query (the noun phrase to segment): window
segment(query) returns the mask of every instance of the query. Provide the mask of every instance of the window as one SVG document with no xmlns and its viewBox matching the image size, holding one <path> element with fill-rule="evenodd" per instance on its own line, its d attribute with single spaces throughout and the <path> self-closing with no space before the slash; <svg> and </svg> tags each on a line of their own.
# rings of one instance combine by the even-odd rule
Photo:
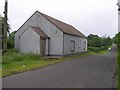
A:
<svg viewBox="0 0 120 90">
<path fill-rule="evenodd" d="M 79 42 L 79 48 L 81 48 L 81 39 Z"/>
<path fill-rule="evenodd" d="M 84 46 L 83 50 L 86 50 L 86 42 L 83 42 L 83 46 L 84 44 L 83 48 Z"/>
<path fill-rule="evenodd" d="M 75 50 L 75 41 L 71 40 L 71 52 L 74 52 Z"/>
</svg>

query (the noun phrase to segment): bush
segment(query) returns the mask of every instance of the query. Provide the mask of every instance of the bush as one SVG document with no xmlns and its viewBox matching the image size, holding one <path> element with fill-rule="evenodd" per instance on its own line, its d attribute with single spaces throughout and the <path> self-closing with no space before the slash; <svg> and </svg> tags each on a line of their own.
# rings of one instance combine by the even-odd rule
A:
<svg viewBox="0 0 120 90">
<path fill-rule="evenodd" d="M 16 31 L 12 31 L 14 32 L 10 33 L 9 38 L 8 36 L 7 48 L 9 49 L 14 48 L 14 35 Z"/>
<path fill-rule="evenodd" d="M 120 90 L 120 60 L 119 62 L 120 58 L 120 48 L 118 48 L 117 60 L 118 68 L 117 70 L 118 74 L 118 86 L 119 90 Z"/>
<path fill-rule="evenodd" d="M 115 35 L 114 43 L 117 44 L 117 45 L 120 50 L 120 31 L 119 33 Z"/>
<path fill-rule="evenodd" d="M 108 49 L 108 47 L 107 46 L 104 46 L 100 47 L 88 47 L 88 49 L 89 51 L 98 52 Z"/>
<path fill-rule="evenodd" d="M 7 48 L 9 49 L 14 48 L 14 43 L 15 42 L 9 41 L 7 43 Z"/>
</svg>

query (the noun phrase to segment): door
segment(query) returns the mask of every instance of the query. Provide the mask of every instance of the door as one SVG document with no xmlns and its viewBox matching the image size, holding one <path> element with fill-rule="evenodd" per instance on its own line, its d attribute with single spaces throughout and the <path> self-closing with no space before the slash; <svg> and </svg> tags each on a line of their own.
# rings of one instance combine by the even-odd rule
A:
<svg viewBox="0 0 120 90">
<path fill-rule="evenodd" d="M 40 51 L 41 49 L 41 56 L 45 56 L 46 54 L 46 39 L 41 38 Z"/>
</svg>

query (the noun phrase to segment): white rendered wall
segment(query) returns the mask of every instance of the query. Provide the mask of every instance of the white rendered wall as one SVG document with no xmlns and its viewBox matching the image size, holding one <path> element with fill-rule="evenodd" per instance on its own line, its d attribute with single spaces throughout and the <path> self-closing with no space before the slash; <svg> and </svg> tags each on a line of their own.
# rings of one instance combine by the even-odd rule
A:
<svg viewBox="0 0 120 90">
<path fill-rule="evenodd" d="M 15 43 L 15 49 L 19 51 L 20 49 L 20 45 L 19 41 L 20 43 L 19 36 L 30 26 L 35 26 L 36 28 L 37 24 L 37 18 L 36 14 L 36 13 L 32 15 L 34 16 L 31 16 L 29 20 L 25 22 L 26 23 L 21 26 L 23 27 L 19 27 L 21 28 L 15 33 L 15 39 L 14 37 L 15 41 L 14 39 Z"/>
<path fill-rule="evenodd" d="M 32 30 L 33 29 L 29 27 L 21 36 L 20 39 L 20 52 L 23 53 L 31 53 L 40 55 L 40 38 L 38 34 Z"/>
<path fill-rule="evenodd" d="M 66 34 L 64 34 L 64 54 L 77 53 L 78 52 L 87 51 L 87 42 L 86 38 L 83 38 L 79 37 Z M 74 41 L 75 41 L 75 51 L 73 52 L 71 52 L 72 47 L 71 44 L 71 40 Z M 84 45 L 84 42 L 86 42 L 86 45 Z M 85 50 L 83 49 L 86 48 Z"/>
<path fill-rule="evenodd" d="M 51 55 L 63 55 L 63 32 L 60 30 L 48 20 L 39 13 L 37 11 L 37 18 L 38 16 L 37 23 L 37 27 L 41 28 L 50 38 L 49 49 L 50 50 L 49 53 Z"/>
</svg>

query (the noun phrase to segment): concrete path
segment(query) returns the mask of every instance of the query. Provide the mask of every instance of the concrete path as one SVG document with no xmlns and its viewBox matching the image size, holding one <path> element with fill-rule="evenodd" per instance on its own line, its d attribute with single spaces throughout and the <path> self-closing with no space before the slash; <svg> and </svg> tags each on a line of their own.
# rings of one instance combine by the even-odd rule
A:
<svg viewBox="0 0 120 90">
<path fill-rule="evenodd" d="M 3 88 L 114 88 L 115 86 L 115 76 L 116 60 L 116 47 L 114 44 L 112 51 L 108 51 L 110 52 L 106 55 L 94 55 L 80 58 L 68 61 L 63 62 L 58 64 L 53 65 L 40 69 L 26 72 L 18 74 L 3 78 Z"/>
</svg>

